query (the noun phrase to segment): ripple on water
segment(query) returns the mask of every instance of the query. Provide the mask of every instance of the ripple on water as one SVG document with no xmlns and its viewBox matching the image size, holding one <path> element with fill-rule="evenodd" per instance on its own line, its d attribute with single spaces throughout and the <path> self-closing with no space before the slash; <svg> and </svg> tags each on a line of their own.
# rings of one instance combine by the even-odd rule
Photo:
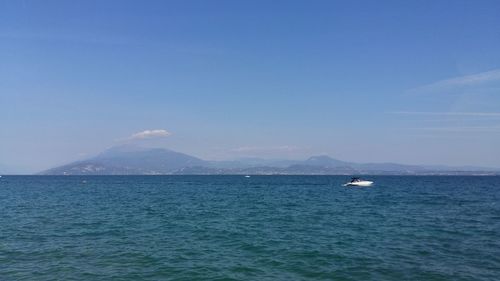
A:
<svg viewBox="0 0 500 281">
<path fill-rule="evenodd" d="M 116 177 L 4 177 L 0 187 L 0 276 L 6 280 L 156 280 L 163 279 L 190 280 L 475 280 L 495 280 L 500 274 L 500 177 L 373 177 L 377 185 L 371 188 L 359 189 L 342 188 L 345 177 L 309 176 L 252 176 L 251 180 L 233 176 Z"/>
</svg>

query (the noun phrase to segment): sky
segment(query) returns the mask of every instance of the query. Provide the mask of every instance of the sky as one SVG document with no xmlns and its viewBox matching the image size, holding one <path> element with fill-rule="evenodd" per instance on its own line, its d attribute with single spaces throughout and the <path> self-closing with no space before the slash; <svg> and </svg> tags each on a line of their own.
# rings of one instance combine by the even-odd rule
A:
<svg viewBox="0 0 500 281">
<path fill-rule="evenodd" d="M 327 155 L 342 160 L 358 162 L 394 162 L 408 164 L 437 164 L 500 167 L 500 1 L 190 1 L 0 1 L 0 172 L 31 173 L 92 156 L 109 147 L 126 143 L 163 147 L 211 160 L 234 159 L 245 157 L 304 159 L 314 155 Z"/>
</svg>

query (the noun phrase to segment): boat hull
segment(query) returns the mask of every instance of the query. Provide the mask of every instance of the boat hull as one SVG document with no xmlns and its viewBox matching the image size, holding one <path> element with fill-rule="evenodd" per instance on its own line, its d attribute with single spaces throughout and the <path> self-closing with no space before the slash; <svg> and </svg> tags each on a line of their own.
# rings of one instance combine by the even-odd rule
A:
<svg viewBox="0 0 500 281">
<path fill-rule="evenodd" d="M 365 187 L 370 186 L 374 183 L 371 181 L 362 181 L 358 182 L 347 183 L 343 186 L 356 186 Z"/>
</svg>

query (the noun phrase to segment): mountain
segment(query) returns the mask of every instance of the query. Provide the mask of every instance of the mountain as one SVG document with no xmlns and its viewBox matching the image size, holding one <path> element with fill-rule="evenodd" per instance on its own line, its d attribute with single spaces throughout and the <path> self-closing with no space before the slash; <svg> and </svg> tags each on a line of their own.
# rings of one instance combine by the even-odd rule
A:
<svg viewBox="0 0 500 281">
<path fill-rule="evenodd" d="M 349 165 L 349 163 L 335 159 L 325 155 L 320 155 L 322 156 L 313 156 L 309 158 L 302 163 L 305 165 L 318 166 L 329 167 L 333 167 L 344 166 Z"/>
<path fill-rule="evenodd" d="M 144 148 L 128 145 L 123 145 L 111 148 L 94 157 L 82 161 L 78 161 L 41 172 L 42 175 L 145 175 L 186 174 L 201 175 L 224 174 L 250 174 L 271 175 L 275 174 L 294 175 L 356 175 L 363 174 L 382 175 L 386 174 L 395 175 L 441 175 L 500 174 L 500 170 L 488 168 L 436 166 L 408 165 L 393 163 L 357 163 L 338 160 L 325 155 L 313 156 L 305 160 L 274 160 L 254 158 L 244 158 L 232 161 L 207 161 L 196 157 L 166 149 L 158 148 Z"/>
<path fill-rule="evenodd" d="M 150 149 L 126 145 L 123 146 L 113 147 L 94 157 L 86 160 L 75 162 L 48 170 L 40 173 L 46 175 L 56 175 L 60 174 L 67 175 L 118 175 L 141 174 L 171 174 L 180 169 L 192 166 L 205 166 L 207 162 L 198 158 L 185 154 L 165 149 L 158 148 Z"/>
</svg>

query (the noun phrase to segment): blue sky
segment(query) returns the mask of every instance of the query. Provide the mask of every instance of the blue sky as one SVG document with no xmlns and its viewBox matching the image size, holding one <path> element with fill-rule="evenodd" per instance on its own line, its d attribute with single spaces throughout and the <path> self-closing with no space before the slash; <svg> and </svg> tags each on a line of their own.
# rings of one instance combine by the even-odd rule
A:
<svg viewBox="0 0 500 281">
<path fill-rule="evenodd" d="M 475 165 L 500 167 L 500 2 L 495 1 L 0 1 L 0 169 L 22 172 L 32 172 L 93 155 L 113 145 L 130 142 L 166 147 L 207 159 L 229 159 L 251 156 L 270 158 L 305 158 L 311 155 L 325 154 L 344 160 L 364 162 L 395 162 L 417 164 Z"/>
</svg>

